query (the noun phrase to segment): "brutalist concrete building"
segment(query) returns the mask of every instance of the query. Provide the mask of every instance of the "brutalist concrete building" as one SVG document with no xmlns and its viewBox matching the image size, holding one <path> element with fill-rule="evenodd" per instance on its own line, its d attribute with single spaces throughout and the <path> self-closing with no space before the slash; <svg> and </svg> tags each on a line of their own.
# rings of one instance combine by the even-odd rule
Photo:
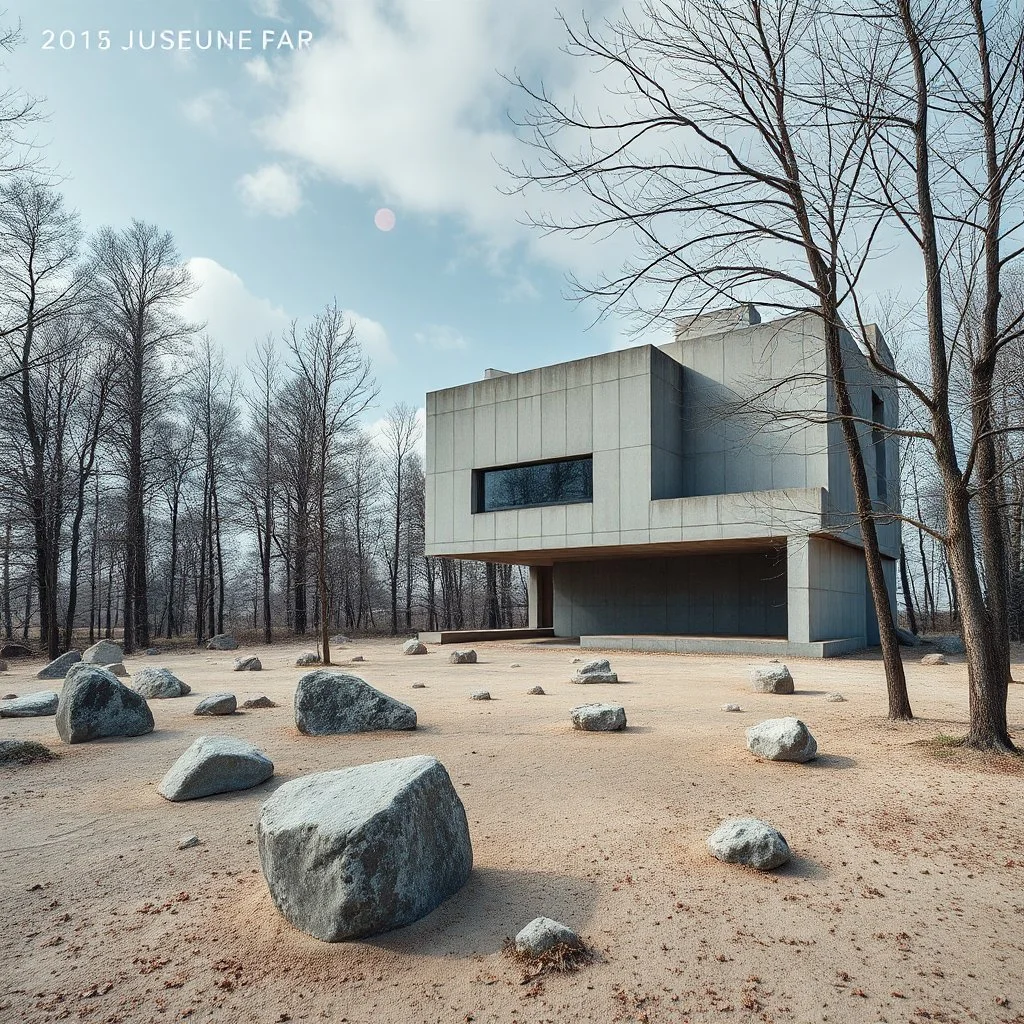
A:
<svg viewBox="0 0 1024 1024">
<path fill-rule="evenodd" d="M 877 621 L 867 582 L 848 460 L 827 371 L 821 322 L 811 313 L 763 323 L 753 305 L 681 321 L 670 344 L 640 346 L 518 373 L 488 371 L 484 380 L 427 394 L 427 555 L 529 565 L 530 625 L 537 634 L 579 638 L 583 647 L 716 652 L 783 653 L 827 657 L 878 643 Z M 895 437 L 883 429 L 898 423 L 897 393 L 868 363 L 863 340 L 846 333 L 844 362 L 856 407 L 873 499 L 878 510 L 899 511 L 899 451 Z M 879 536 L 893 605 L 899 542 L 899 523 L 880 519 Z M 870 343 L 881 359 L 892 361 L 880 333 L 869 327 Z"/>
</svg>

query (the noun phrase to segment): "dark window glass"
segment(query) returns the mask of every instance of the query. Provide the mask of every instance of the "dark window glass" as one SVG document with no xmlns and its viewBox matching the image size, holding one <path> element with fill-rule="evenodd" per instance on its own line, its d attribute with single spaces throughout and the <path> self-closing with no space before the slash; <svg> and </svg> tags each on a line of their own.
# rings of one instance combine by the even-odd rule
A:
<svg viewBox="0 0 1024 1024">
<path fill-rule="evenodd" d="M 872 443 L 875 459 L 876 491 L 877 499 L 883 503 L 887 502 L 887 469 L 885 425 L 885 413 L 883 400 L 876 393 L 872 392 Z"/>
<path fill-rule="evenodd" d="M 474 511 L 488 512 L 497 510 L 593 501 L 592 457 L 587 457 L 487 470 L 476 471 L 477 496 Z"/>
</svg>

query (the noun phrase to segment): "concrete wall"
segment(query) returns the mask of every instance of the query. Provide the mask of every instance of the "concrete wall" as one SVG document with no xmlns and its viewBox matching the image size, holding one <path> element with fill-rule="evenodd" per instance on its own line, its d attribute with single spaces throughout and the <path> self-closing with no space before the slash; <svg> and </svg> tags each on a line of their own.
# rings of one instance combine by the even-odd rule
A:
<svg viewBox="0 0 1024 1024">
<path fill-rule="evenodd" d="M 617 559 L 556 563 L 553 570 L 555 635 L 566 636 L 601 633 L 647 633 L 734 636 L 786 636 L 787 624 L 787 592 L 785 551 L 693 555 L 684 557 Z"/>
</svg>

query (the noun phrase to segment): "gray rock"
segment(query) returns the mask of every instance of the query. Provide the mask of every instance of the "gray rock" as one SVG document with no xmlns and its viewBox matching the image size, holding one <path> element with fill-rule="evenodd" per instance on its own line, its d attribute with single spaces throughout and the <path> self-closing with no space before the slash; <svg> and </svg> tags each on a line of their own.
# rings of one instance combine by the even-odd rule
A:
<svg viewBox="0 0 1024 1024">
<path fill-rule="evenodd" d="M 921 658 L 921 665 L 932 666 L 941 666 L 948 665 L 948 662 L 944 654 L 940 653 L 930 653 Z"/>
<path fill-rule="evenodd" d="M 226 634 L 221 634 L 213 637 L 207 643 L 207 649 L 212 650 L 229 651 L 238 649 L 237 641 L 233 636 Z"/>
<path fill-rule="evenodd" d="M 509 669 L 516 669 L 521 668 L 521 664 L 519 663 L 511 663 L 509 667 L 511 668 Z"/>
<path fill-rule="evenodd" d="M 295 663 L 297 667 L 307 667 L 320 664 L 322 660 L 320 656 L 316 653 L 311 651 L 306 651 L 299 655 L 296 659 Z"/>
<path fill-rule="evenodd" d="M 417 682 L 412 684 L 411 688 L 418 689 L 426 688 L 426 684 L 421 682 Z"/>
<path fill-rule="evenodd" d="M 112 674 L 120 678 L 124 678 L 130 676 L 123 662 L 117 662 L 103 666 Z"/>
<path fill-rule="evenodd" d="M 914 647 L 922 645 L 922 641 L 917 635 L 907 630 L 897 627 L 896 632 L 899 643 L 903 646 Z"/>
<path fill-rule="evenodd" d="M 569 664 L 575 664 L 579 663 L 583 660 L 579 657 L 575 656 L 569 659 Z"/>
<path fill-rule="evenodd" d="M 6 643 L 0 647 L 0 657 L 7 658 L 30 658 L 40 656 L 39 653 L 22 644 L 14 643 Z"/>
<path fill-rule="evenodd" d="M 0 707 L 0 718 L 10 718 L 43 717 L 55 715 L 59 700 L 58 694 L 53 691 L 40 691 L 3 703 Z"/>
<path fill-rule="evenodd" d="M 355 675 L 324 670 L 316 670 L 302 676 L 298 682 L 294 699 L 295 721 L 299 731 L 308 735 L 328 735 L 383 730 L 404 730 L 415 729 L 417 721 L 414 709 L 377 690 L 363 679 Z"/>
<path fill-rule="evenodd" d="M 618 683 L 618 676 L 611 669 L 608 659 L 597 659 L 582 665 L 573 676 L 571 682 L 584 684 L 599 683 Z"/>
<path fill-rule="evenodd" d="M 478 690 L 471 693 L 471 699 L 478 701 L 491 701 L 491 696 L 488 690 Z"/>
<path fill-rule="evenodd" d="M 183 801 L 252 788 L 273 776 L 274 768 L 272 761 L 248 742 L 230 736 L 199 736 L 179 758 L 168 772 L 156 791 L 168 801 Z"/>
<path fill-rule="evenodd" d="M 88 648 L 82 655 L 82 661 L 87 664 L 101 665 L 105 667 L 123 662 L 124 654 L 122 646 L 108 639 L 102 639 L 95 644 Z"/>
<path fill-rule="evenodd" d="M 193 714 L 197 716 L 224 716 L 233 714 L 237 708 L 237 700 L 233 693 L 224 692 L 210 695 L 200 700 L 194 709 Z"/>
<path fill-rule="evenodd" d="M 722 710 L 726 712 L 741 712 L 742 710 L 741 705 L 734 703 L 727 703 L 722 706 Z"/>
<path fill-rule="evenodd" d="M 82 661 L 82 655 L 77 651 L 68 651 L 52 661 L 36 673 L 36 679 L 64 679 L 71 666 Z"/>
<path fill-rule="evenodd" d="M 235 659 L 232 670 L 238 672 L 243 671 L 262 671 L 262 665 L 260 659 L 254 655 L 250 655 Z"/>
<path fill-rule="evenodd" d="M 196 847 L 200 845 L 199 837 L 193 834 L 182 836 L 179 840 L 177 847 L 178 850 L 184 850 Z"/>
<path fill-rule="evenodd" d="M 785 839 L 779 831 L 765 822 L 751 818 L 726 820 L 707 838 L 707 847 L 714 857 L 727 863 L 737 863 L 763 871 L 774 869 L 790 860 L 791 852 Z"/>
<path fill-rule="evenodd" d="M 594 703 L 578 706 L 571 710 L 571 720 L 575 729 L 586 731 L 618 731 L 626 728 L 626 715 L 622 705 Z"/>
<path fill-rule="evenodd" d="M 282 785 L 264 804 L 257 823 L 257 840 L 262 869 L 276 907 L 293 926 L 323 941 L 334 942 L 371 936 L 412 923 L 425 916 L 462 887 L 472 870 L 472 850 L 466 813 L 444 766 L 432 756 L 414 756 L 310 775 Z"/>
<path fill-rule="evenodd" d="M 0 700 L 12 700 L 17 699 L 18 695 L 17 693 L 12 692 L 3 695 Z"/>
<path fill-rule="evenodd" d="M 0 673 L 8 671 L 8 663 L 4 660 L 0 658 Z"/>
<path fill-rule="evenodd" d="M 477 661 L 477 654 L 475 650 L 470 649 L 464 651 L 454 650 L 449 657 L 449 662 L 453 664 L 475 664 Z"/>
<path fill-rule="evenodd" d="M 157 656 L 161 653 L 159 648 L 151 647 L 145 651 L 145 656 Z"/>
<path fill-rule="evenodd" d="M 846 698 L 839 692 L 830 692 L 825 694 L 825 700 L 828 702 L 846 702 Z"/>
<path fill-rule="evenodd" d="M 519 953 L 532 958 L 538 957 L 559 945 L 575 949 L 582 949 L 582 940 L 574 931 L 562 923 L 546 917 L 538 917 L 525 926 L 515 937 L 515 949 Z"/>
<path fill-rule="evenodd" d="M 545 692 L 542 686 L 536 685 L 532 687 L 527 691 L 527 695 L 545 695 Z"/>
<path fill-rule="evenodd" d="M 766 720 L 746 729 L 747 749 L 756 756 L 773 761 L 789 761 L 802 763 L 813 759 L 817 753 L 817 743 L 803 722 L 793 717 Z"/>
<path fill-rule="evenodd" d="M 241 704 L 242 709 L 254 709 L 275 708 L 279 706 L 265 695 L 258 695 L 257 697 L 248 699 Z"/>
<path fill-rule="evenodd" d="M 753 691 L 758 693 L 789 694 L 794 693 L 794 682 L 791 674 L 787 666 L 783 664 L 771 664 L 764 666 L 753 666 L 750 670 L 750 682 Z"/>
<path fill-rule="evenodd" d="M 964 644 L 961 638 L 955 635 L 951 635 L 936 638 L 932 641 L 937 650 L 942 653 L 948 655 L 963 655 L 966 653 Z"/>
<path fill-rule="evenodd" d="M 118 679 L 101 667 L 83 665 L 67 678 L 60 696 L 56 716 L 57 733 L 63 741 L 70 744 L 117 736 L 139 736 L 152 732 L 154 728 L 153 715 L 144 697 L 121 683 Z"/>
<path fill-rule="evenodd" d="M 406 655 L 421 655 L 427 653 L 427 648 L 419 640 L 414 638 L 407 641 L 402 645 L 402 653 Z"/>
<path fill-rule="evenodd" d="M 191 692 L 191 688 L 181 680 L 168 669 L 163 667 L 147 667 L 138 671 L 133 682 L 133 688 L 140 694 L 149 699 L 166 699 L 184 696 Z"/>
<path fill-rule="evenodd" d="M 360 663 L 365 661 L 364 656 L 360 655 L 356 655 L 349 660 L 353 663 Z"/>
<path fill-rule="evenodd" d="M 330 637 L 330 643 L 333 645 L 342 645 L 350 643 L 350 638 L 340 634 L 335 636 Z"/>
<path fill-rule="evenodd" d="M 58 756 L 54 751 L 37 741 L 13 739 L 0 740 L 0 766 L 26 765 L 34 763 L 55 760 Z"/>
</svg>

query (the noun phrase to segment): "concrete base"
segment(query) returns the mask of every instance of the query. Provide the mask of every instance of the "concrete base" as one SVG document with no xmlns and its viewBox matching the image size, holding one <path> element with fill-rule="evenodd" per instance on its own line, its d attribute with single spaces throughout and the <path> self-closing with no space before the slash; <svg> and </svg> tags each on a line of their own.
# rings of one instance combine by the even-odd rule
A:
<svg viewBox="0 0 1024 1024">
<path fill-rule="evenodd" d="M 553 627 L 541 628 L 477 629 L 448 630 L 431 632 L 418 632 L 418 639 L 425 644 L 449 644 L 503 640 L 518 640 L 551 638 L 555 636 Z"/>
<path fill-rule="evenodd" d="M 744 654 L 775 657 L 782 656 L 828 658 L 860 650 L 865 647 L 864 639 L 860 637 L 814 642 L 794 642 L 784 638 L 767 638 L 700 636 L 623 635 L 591 635 L 580 637 L 580 647 L 586 649 L 651 651 L 658 652 L 696 654 Z"/>
</svg>

